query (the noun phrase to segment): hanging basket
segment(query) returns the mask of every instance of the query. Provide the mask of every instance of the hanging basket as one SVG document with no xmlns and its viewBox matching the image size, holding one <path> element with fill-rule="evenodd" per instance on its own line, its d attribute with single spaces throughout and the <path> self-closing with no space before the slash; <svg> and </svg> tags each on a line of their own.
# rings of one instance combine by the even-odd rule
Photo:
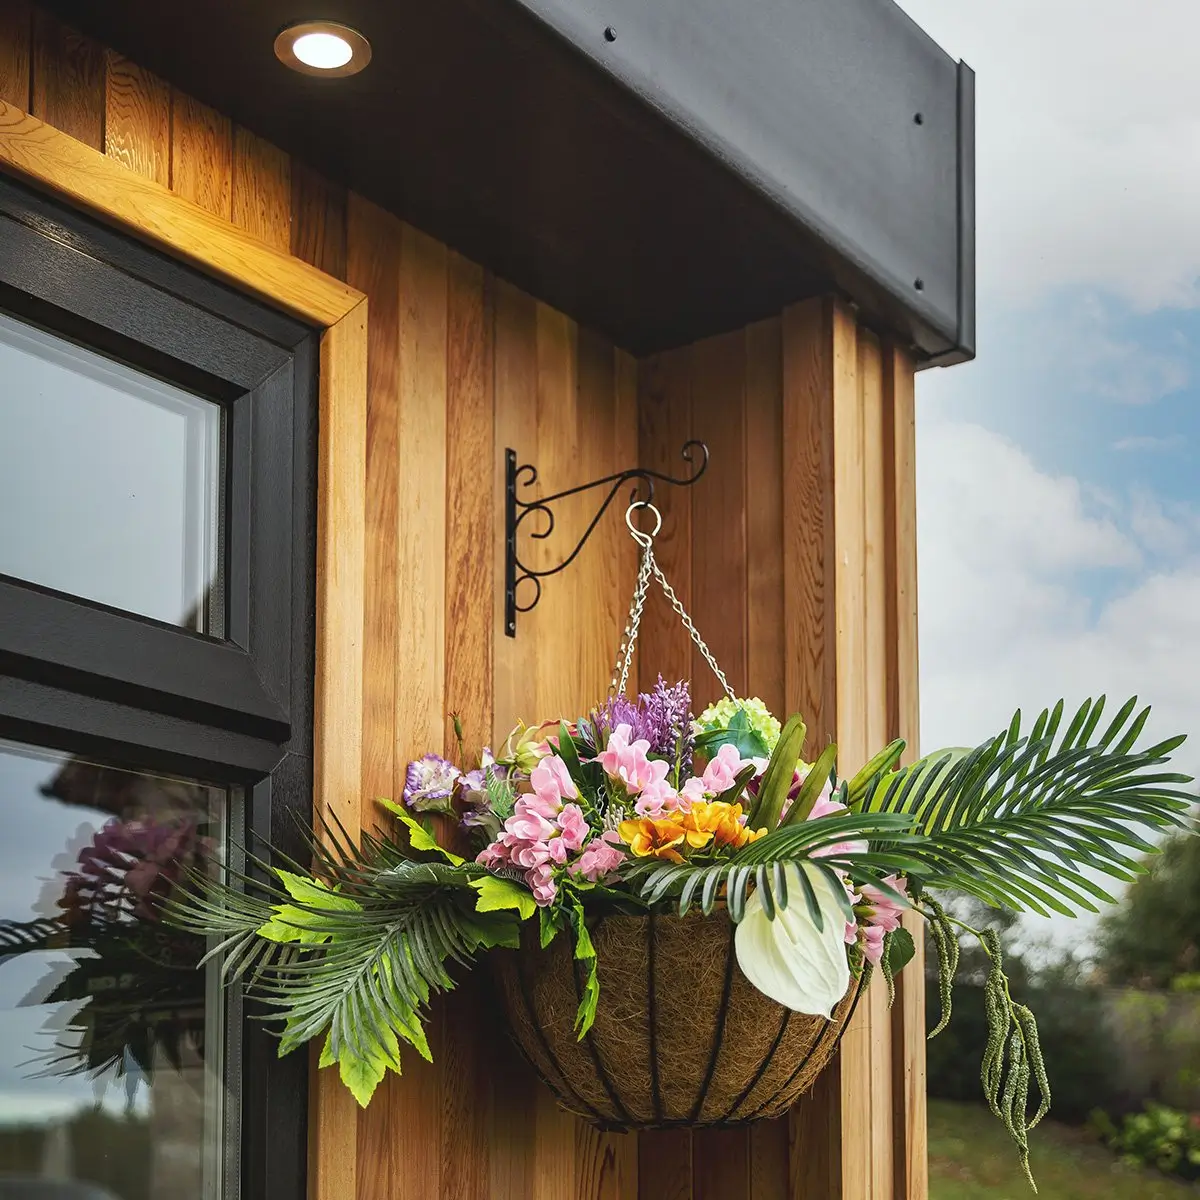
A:
<svg viewBox="0 0 1200 1200">
<path fill-rule="evenodd" d="M 805 1093 L 834 1056 L 857 999 L 860 985 L 854 983 L 829 1020 L 788 1010 L 758 991 L 736 966 L 733 922 L 720 910 L 709 916 L 611 916 L 600 919 L 591 934 L 597 953 L 601 993 L 594 1026 L 581 1042 L 573 1029 L 583 978 L 566 938 L 559 937 L 546 950 L 539 948 L 536 931 L 526 926 L 521 950 L 494 954 L 494 971 L 513 1035 L 534 1068 L 564 1107 L 603 1129 L 620 1131 L 678 1126 L 731 1126 L 781 1115 Z"/>
</svg>

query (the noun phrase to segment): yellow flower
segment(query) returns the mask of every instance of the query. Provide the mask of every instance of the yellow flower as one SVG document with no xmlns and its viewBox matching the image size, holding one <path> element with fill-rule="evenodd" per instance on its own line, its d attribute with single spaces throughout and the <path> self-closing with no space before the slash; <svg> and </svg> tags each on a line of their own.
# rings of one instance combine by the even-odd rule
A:
<svg viewBox="0 0 1200 1200">
<path fill-rule="evenodd" d="M 665 819 L 640 818 L 621 822 L 618 831 L 622 840 L 629 845 L 633 854 L 638 857 L 655 857 L 678 863 L 683 862 L 683 858 L 677 847 L 685 840 L 685 832 L 677 820 Z"/>
<path fill-rule="evenodd" d="M 742 823 L 743 810 L 741 804 L 718 801 L 695 801 L 683 819 L 689 845 L 698 849 L 712 840 L 718 846 L 728 846 L 736 850 L 766 834 L 766 829 L 750 831 Z"/>
</svg>

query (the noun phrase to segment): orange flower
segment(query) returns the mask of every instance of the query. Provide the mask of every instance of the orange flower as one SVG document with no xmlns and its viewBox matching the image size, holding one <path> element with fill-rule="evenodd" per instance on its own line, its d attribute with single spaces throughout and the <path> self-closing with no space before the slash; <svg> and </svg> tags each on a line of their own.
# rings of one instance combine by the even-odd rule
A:
<svg viewBox="0 0 1200 1200">
<path fill-rule="evenodd" d="M 619 834 L 635 856 L 642 857 L 652 856 L 678 863 L 683 862 L 683 858 L 677 847 L 684 841 L 685 832 L 677 820 L 642 818 L 620 822 Z"/>
<path fill-rule="evenodd" d="M 739 803 L 696 801 L 683 819 L 689 845 L 698 849 L 712 840 L 718 846 L 728 846 L 736 850 L 766 834 L 766 828 L 750 832 L 742 823 L 743 808 Z"/>
</svg>

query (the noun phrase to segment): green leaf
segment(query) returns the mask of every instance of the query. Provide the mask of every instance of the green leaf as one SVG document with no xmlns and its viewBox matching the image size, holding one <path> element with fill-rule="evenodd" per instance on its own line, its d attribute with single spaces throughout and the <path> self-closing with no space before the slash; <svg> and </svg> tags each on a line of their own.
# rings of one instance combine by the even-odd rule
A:
<svg viewBox="0 0 1200 1200">
<path fill-rule="evenodd" d="M 483 913 L 504 910 L 516 910 L 522 920 L 532 917 L 537 908 L 534 898 L 528 888 L 514 880 L 489 874 L 470 881 L 470 886 L 476 889 L 479 894 L 476 901 L 476 911 Z"/>
<path fill-rule="evenodd" d="M 783 823 L 784 827 L 800 824 L 807 821 L 817 799 L 829 778 L 837 757 L 837 745 L 831 742 L 822 752 L 806 777 Z"/>
<path fill-rule="evenodd" d="M 902 739 L 896 739 L 864 765 L 848 782 L 848 791 L 851 809 L 856 809 L 869 786 L 877 777 L 890 771 L 899 762 L 907 743 Z"/>
<path fill-rule="evenodd" d="M 539 917 L 540 946 L 543 950 L 548 947 L 560 931 L 562 927 L 561 918 L 557 910 L 547 907 L 542 907 L 538 909 Z"/>
<path fill-rule="evenodd" d="M 761 735 L 751 727 L 749 719 L 745 711 L 739 708 L 731 719 L 727 728 L 707 730 L 700 733 L 695 740 L 695 747 L 711 758 L 725 745 L 733 745 L 743 759 L 767 757 L 768 747 Z"/>
<path fill-rule="evenodd" d="M 793 715 L 784 727 L 761 780 L 757 798 L 749 813 L 749 823 L 752 828 L 775 829 L 788 794 L 792 786 L 806 735 L 806 727 L 799 715 Z"/>
<path fill-rule="evenodd" d="M 328 1035 L 324 1041 L 318 1064 L 318 1068 L 324 1068 L 335 1065 L 336 1061 L 333 1056 L 331 1046 L 331 1040 Z"/>
<path fill-rule="evenodd" d="M 453 865 L 461 865 L 465 860 L 445 849 L 413 818 L 403 806 L 388 798 L 379 798 L 378 803 L 394 815 L 408 831 L 410 845 L 416 851 L 436 853 Z"/>
<path fill-rule="evenodd" d="M 591 1028 L 595 1018 L 599 996 L 599 988 L 596 952 L 586 925 L 585 913 L 581 903 L 576 899 L 571 909 L 571 920 L 575 941 L 574 958 L 584 964 L 585 974 L 582 989 L 582 994 L 576 1017 L 575 1026 L 579 1040 L 583 1039 Z"/>
<path fill-rule="evenodd" d="M 338 1059 L 340 1077 L 343 1083 L 351 1092 L 360 1106 L 364 1108 L 368 1105 L 378 1085 L 389 1068 L 400 1074 L 399 1053 L 397 1040 L 393 1032 L 389 1041 L 371 1055 L 360 1055 L 345 1049 Z"/>
<path fill-rule="evenodd" d="M 916 950 L 914 940 L 909 930 L 903 927 L 899 927 L 886 935 L 884 952 L 892 977 L 897 974 L 914 958 Z"/>
<path fill-rule="evenodd" d="M 329 914 L 341 912 L 360 912 L 362 907 L 353 899 L 336 893 L 320 880 L 308 879 L 288 871 L 276 868 L 275 873 L 297 905 L 283 904 L 272 906 L 272 918 L 256 929 L 259 936 L 278 944 L 297 943 L 304 945 L 316 945 L 328 941 L 332 935 L 329 929 Z"/>
</svg>

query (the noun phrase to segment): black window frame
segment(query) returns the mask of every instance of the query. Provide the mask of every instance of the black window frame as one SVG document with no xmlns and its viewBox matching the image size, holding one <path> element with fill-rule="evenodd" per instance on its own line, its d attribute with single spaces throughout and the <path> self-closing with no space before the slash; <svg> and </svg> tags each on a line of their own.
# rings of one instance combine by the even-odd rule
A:
<svg viewBox="0 0 1200 1200">
<path fill-rule="evenodd" d="M 300 827 L 312 821 L 318 375 L 320 332 L 56 201 L 0 174 L 0 310 L 220 403 L 226 412 L 224 637 L 210 637 L 0 574 L 0 737 L 91 756 L 116 766 L 180 774 L 245 790 L 244 842 L 263 838 L 295 850 Z M 278 1059 L 275 1040 L 260 1023 L 241 1019 L 239 1146 L 243 1200 L 300 1200 L 306 1194 L 308 1061 L 299 1053 Z"/>
</svg>

